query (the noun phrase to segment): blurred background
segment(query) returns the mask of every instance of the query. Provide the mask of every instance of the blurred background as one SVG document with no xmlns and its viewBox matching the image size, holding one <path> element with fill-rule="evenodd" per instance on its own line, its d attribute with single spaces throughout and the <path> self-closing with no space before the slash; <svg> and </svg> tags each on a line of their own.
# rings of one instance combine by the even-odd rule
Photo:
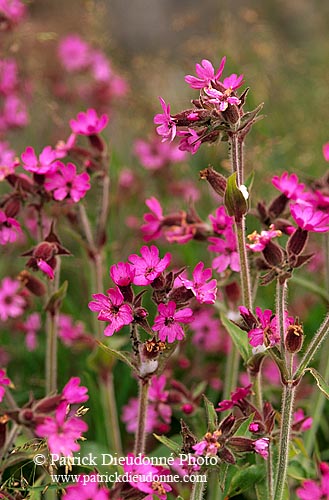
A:
<svg viewBox="0 0 329 500">
<path fill-rule="evenodd" d="M 209 58 L 217 70 L 222 56 L 227 55 L 225 77 L 232 73 L 244 74 L 245 85 L 250 87 L 246 109 L 252 109 L 264 101 L 263 119 L 256 124 L 247 139 L 246 156 L 247 173 L 255 171 L 252 204 L 256 204 L 259 198 L 278 195 L 271 184 L 271 177 L 285 170 L 295 171 L 303 183 L 325 174 L 327 167 L 322 154 L 322 145 L 329 140 L 328 112 L 329 90 L 329 2 L 317 0 L 256 0 L 228 2 L 221 0 L 35 0 L 28 3 L 28 16 L 12 35 L 3 34 L 2 57 L 16 57 L 30 97 L 28 105 L 30 124 L 20 131 L 10 131 L 6 137 L 19 157 L 29 144 L 39 152 L 45 146 L 67 138 L 70 132 L 68 122 L 78 112 L 93 106 L 89 101 L 69 92 L 71 83 L 67 79 L 65 92 L 61 80 L 67 78 L 57 56 L 58 42 L 69 34 L 76 34 L 105 53 L 114 69 L 125 80 L 127 92 L 119 98 L 113 98 L 109 109 L 99 106 L 98 110 L 110 113 L 110 125 L 102 134 L 109 145 L 111 160 L 111 209 L 108 223 L 109 236 L 106 248 L 106 273 L 110 265 L 137 251 L 143 243 L 140 231 L 147 196 L 157 196 L 165 210 L 187 209 L 186 185 L 190 183 L 199 214 L 205 219 L 217 208 L 219 201 L 213 197 L 206 183 L 199 181 L 199 171 L 209 164 L 222 173 L 229 172 L 228 149 L 226 143 L 208 147 L 204 144 L 194 156 L 189 155 L 181 164 L 157 171 L 151 171 L 144 168 L 134 153 L 134 140 L 149 138 L 154 132 L 153 116 L 161 111 L 158 96 L 164 97 L 173 115 L 190 107 L 190 100 L 198 95 L 184 81 L 185 74 L 195 74 L 195 64 Z M 60 239 L 75 254 L 73 259 L 63 259 L 63 279 L 69 279 L 69 292 L 62 311 L 85 322 L 87 331 L 92 331 L 92 320 L 87 307 L 92 290 L 84 273 L 86 258 L 70 233 L 65 215 L 58 213 Z M 41 349 L 28 357 L 24 348 L 12 345 L 12 330 L 4 337 L 11 359 L 11 367 L 20 366 L 20 373 L 16 374 L 17 385 L 26 389 L 20 398 L 24 401 L 31 385 L 42 395 L 44 353 Z M 324 306 L 314 295 L 296 294 L 292 285 L 292 309 L 313 332 L 323 316 Z M 205 245 L 192 241 L 187 245 L 169 246 L 178 266 L 193 266 L 202 258 L 208 266 Z M 86 356 L 75 356 L 66 347 L 60 346 L 61 388 L 70 375 L 82 373 L 86 366 Z M 119 406 L 123 406 L 134 392 L 129 373 L 125 366 L 118 364 L 115 369 L 120 377 Z M 23 268 L 25 261 L 21 258 L 14 259 L 8 249 L 0 266 L 3 277 L 8 271 L 8 262 L 13 276 Z M 263 307 L 273 302 L 273 288 L 261 289 L 259 304 Z M 96 186 L 86 197 L 91 213 L 98 194 Z M 90 374 L 85 375 L 92 394 L 97 392 L 97 384 Z M 91 400 L 91 419 L 102 418 L 96 410 L 99 402 Z M 96 425 L 96 441 L 102 442 L 104 421 Z M 321 285 L 322 275 L 308 270 L 310 279 L 316 279 Z M 108 274 L 103 284 L 107 289 L 111 286 Z M 169 251 L 166 242 L 160 252 Z M 214 362 L 217 371 L 218 358 Z"/>
</svg>

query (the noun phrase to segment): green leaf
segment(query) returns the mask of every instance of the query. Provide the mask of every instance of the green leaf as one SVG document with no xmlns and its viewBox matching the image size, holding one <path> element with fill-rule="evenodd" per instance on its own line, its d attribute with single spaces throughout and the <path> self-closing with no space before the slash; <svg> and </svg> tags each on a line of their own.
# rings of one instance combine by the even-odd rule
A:
<svg viewBox="0 0 329 500">
<path fill-rule="evenodd" d="M 208 432 L 214 432 L 218 427 L 218 416 L 216 411 L 215 410 L 213 403 L 209 401 L 207 397 L 204 394 L 203 397 L 207 418 L 207 426 Z"/>
<path fill-rule="evenodd" d="M 244 182 L 244 184 L 247 188 L 249 193 L 250 193 L 254 180 L 255 173 L 253 169 L 250 174 L 249 174 L 247 178 Z"/>
<path fill-rule="evenodd" d="M 231 482 L 230 486 L 227 497 L 232 497 L 242 493 L 253 488 L 255 484 L 261 481 L 265 476 L 265 468 L 264 464 L 258 464 L 256 465 L 252 465 L 245 469 L 240 469 L 234 476 Z"/>
<path fill-rule="evenodd" d="M 249 343 L 247 333 L 241 329 L 227 318 L 223 313 L 220 316 L 222 323 L 226 329 L 244 361 L 246 363 L 252 355 L 252 349 Z"/>
<path fill-rule="evenodd" d="M 309 371 L 312 374 L 316 381 L 317 385 L 322 393 L 326 396 L 327 399 L 329 399 L 329 385 L 320 374 L 317 370 L 311 367 L 310 368 L 306 368 L 305 371 Z"/>
<path fill-rule="evenodd" d="M 104 369 L 108 370 L 112 369 L 114 365 L 118 358 L 115 356 L 110 354 L 101 348 L 101 346 L 97 346 L 90 354 L 87 359 L 87 363 L 90 368 L 94 371 L 98 373 L 102 372 Z M 117 336 L 115 339 L 111 340 L 111 347 L 107 346 L 111 349 L 116 351 L 127 343 L 127 338 L 123 336 Z"/>
<path fill-rule="evenodd" d="M 168 448 L 174 452 L 178 457 L 181 451 L 181 444 L 179 444 L 172 440 L 162 435 L 160 436 L 156 434 L 153 434 L 154 437 Z"/>
<path fill-rule="evenodd" d="M 113 358 L 119 359 L 129 366 L 132 370 L 136 372 L 137 371 L 136 367 L 134 363 L 134 357 L 132 353 L 131 352 L 123 351 L 118 351 L 109 347 L 98 341 L 97 342 L 98 346 L 105 352 L 110 356 L 110 362 L 113 362 Z"/>
<path fill-rule="evenodd" d="M 249 427 L 253 420 L 255 415 L 255 412 L 248 417 L 248 419 L 243 422 L 234 434 L 234 436 L 237 436 L 250 437 L 251 434 L 249 430 Z"/>
<path fill-rule="evenodd" d="M 45 308 L 45 312 L 46 310 L 52 314 L 56 314 L 54 313 L 59 310 L 60 306 L 66 295 L 68 287 L 68 280 L 64 281 L 60 288 L 52 294 Z"/>
</svg>

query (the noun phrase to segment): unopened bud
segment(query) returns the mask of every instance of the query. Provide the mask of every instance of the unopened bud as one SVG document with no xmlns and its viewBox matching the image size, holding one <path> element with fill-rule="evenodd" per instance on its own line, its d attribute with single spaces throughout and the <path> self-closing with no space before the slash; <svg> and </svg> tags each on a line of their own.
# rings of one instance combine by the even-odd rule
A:
<svg viewBox="0 0 329 500">
<path fill-rule="evenodd" d="M 225 190 L 226 190 L 227 182 L 226 178 L 221 174 L 216 171 L 210 166 L 209 166 L 205 169 L 200 171 L 200 179 L 205 180 L 203 179 L 207 180 L 216 193 L 220 195 L 220 196 L 224 196 Z"/>
<path fill-rule="evenodd" d="M 42 296 L 46 294 L 46 287 L 43 282 L 34 276 L 28 271 L 24 270 L 19 273 L 19 274 L 17 278 L 30 292 L 36 296 Z"/>
<path fill-rule="evenodd" d="M 283 252 L 280 246 L 276 244 L 271 241 L 269 241 L 266 245 L 262 252 L 265 259 L 268 264 L 274 267 L 279 265 L 282 263 L 283 259 Z"/>
<path fill-rule="evenodd" d="M 299 255 L 303 250 L 304 249 L 307 242 L 308 236 L 308 232 L 298 227 L 295 231 L 290 237 L 287 244 L 287 251 L 289 255 Z"/>
<path fill-rule="evenodd" d="M 303 330 L 302 325 L 298 324 L 289 325 L 288 329 L 287 330 L 285 342 L 285 346 L 288 352 L 290 353 L 294 353 L 299 352 L 302 347 L 303 341 Z"/>
<path fill-rule="evenodd" d="M 240 221 L 243 215 L 247 213 L 248 209 L 248 205 L 247 200 L 249 194 L 246 187 L 237 185 L 236 176 L 236 171 L 227 180 L 227 186 L 225 191 L 224 200 L 224 204 L 226 208 L 229 215 L 234 216 L 236 221 Z"/>
</svg>

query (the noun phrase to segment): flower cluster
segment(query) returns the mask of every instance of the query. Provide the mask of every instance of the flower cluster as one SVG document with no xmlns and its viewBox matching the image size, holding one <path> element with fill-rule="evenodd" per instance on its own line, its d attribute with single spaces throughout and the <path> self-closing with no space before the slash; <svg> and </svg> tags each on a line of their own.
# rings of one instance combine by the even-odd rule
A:
<svg viewBox="0 0 329 500">
<path fill-rule="evenodd" d="M 126 325 L 140 325 L 153 339 L 146 342 L 142 349 L 144 358 L 150 358 L 155 345 L 166 342 L 170 344 L 185 337 L 183 325 L 190 323 L 193 319 L 193 312 L 191 308 L 186 306 L 194 296 L 198 303 L 211 304 L 215 301 L 217 287 L 216 280 L 211 279 L 211 269 L 204 269 L 204 263 L 199 262 L 193 272 L 193 281 L 182 276 L 183 270 L 175 274 L 171 272 L 165 272 L 170 263 L 171 256 L 168 252 L 163 258 L 160 257 L 158 248 L 153 245 L 151 247 L 143 246 L 140 251 L 141 255 L 135 254 L 130 255 L 127 262 L 121 262 L 111 267 L 110 272 L 111 277 L 116 286 L 108 290 L 106 294 L 93 294 L 93 300 L 88 304 L 91 310 L 98 313 L 98 319 L 108 323 L 104 331 L 104 335 L 112 335 Z M 142 293 L 135 294 L 132 286 L 149 286 L 153 289 L 152 298 L 157 305 L 157 313 L 152 328 L 147 320 L 148 312 L 142 305 Z"/>
<path fill-rule="evenodd" d="M 66 100 L 73 101 L 78 97 L 93 104 L 97 109 L 107 107 L 112 103 L 114 99 L 122 97 L 127 94 L 128 88 L 126 81 L 114 71 L 111 62 L 103 51 L 95 48 L 79 35 L 71 33 L 62 38 L 58 45 L 57 55 L 64 70 L 59 80 L 58 73 L 53 76 L 53 89 L 55 94 L 61 98 Z"/>
<path fill-rule="evenodd" d="M 205 59 L 200 64 L 196 64 L 196 70 L 197 76 L 187 75 L 185 80 L 191 88 L 201 91 L 198 99 L 194 99 L 192 103 L 194 107 L 183 111 L 175 115 L 170 114 L 170 106 L 163 98 L 159 97 L 163 113 L 157 114 L 154 118 L 154 122 L 157 126 L 157 133 L 162 137 L 162 141 L 172 141 L 177 135 L 180 139 L 179 148 L 183 151 L 187 151 L 193 154 L 197 152 L 201 144 L 205 142 L 213 142 L 222 137 L 224 131 L 229 132 L 233 126 L 235 131 L 245 129 L 246 134 L 258 111 L 244 120 L 243 104 L 246 92 L 239 97 L 236 92 L 243 83 L 243 75 L 232 74 L 221 80 L 226 60 L 224 56 L 216 73 L 211 62 Z"/>
</svg>

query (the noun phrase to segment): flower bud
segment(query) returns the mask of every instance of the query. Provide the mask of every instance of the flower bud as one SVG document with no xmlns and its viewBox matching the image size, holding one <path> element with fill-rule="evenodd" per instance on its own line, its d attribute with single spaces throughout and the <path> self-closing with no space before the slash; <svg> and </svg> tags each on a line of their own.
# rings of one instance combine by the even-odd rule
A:
<svg viewBox="0 0 329 500">
<path fill-rule="evenodd" d="M 224 196 L 227 184 L 226 178 L 221 174 L 219 173 L 210 166 L 209 166 L 205 169 L 200 171 L 200 179 L 205 180 L 203 179 L 207 180 L 216 193 L 220 195 L 220 196 Z"/>
<path fill-rule="evenodd" d="M 227 185 L 224 196 L 224 204 L 227 210 L 227 212 L 230 216 L 234 216 L 236 221 L 240 221 L 243 215 L 247 213 L 248 209 L 247 196 L 248 193 L 245 193 L 246 188 L 242 189 L 241 190 L 242 186 L 238 187 L 236 179 L 236 171 L 227 180 Z"/>
<path fill-rule="evenodd" d="M 299 255 L 303 250 L 307 242 L 308 236 L 308 232 L 298 227 L 290 237 L 287 244 L 287 250 L 288 254 L 293 255 Z"/>
<path fill-rule="evenodd" d="M 282 263 L 283 259 L 283 252 L 280 246 L 276 244 L 271 241 L 269 241 L 263 250 L 263 255 L 268 264 L 274 267 L 278 266 Z"/>
<path fill-rule="evenodd" d="M 36 296 L 42 296 L 46 294 L 46 287 L 42 281 L 32 275 L 29 271 L 25 270 L 22 270 L 17 277 L 17 278 L 30 292 Z"/>
<path fill-rule="evenodd" d="M 285 346 L 288 352 L 290 353 L 294 353 L 299 352 L 302 347 L 303 341 L 303 330 L 302 325 L 298 324 L 289 325 L 288 329 L 287 330 L 285 342 Z"/>
</svg>

